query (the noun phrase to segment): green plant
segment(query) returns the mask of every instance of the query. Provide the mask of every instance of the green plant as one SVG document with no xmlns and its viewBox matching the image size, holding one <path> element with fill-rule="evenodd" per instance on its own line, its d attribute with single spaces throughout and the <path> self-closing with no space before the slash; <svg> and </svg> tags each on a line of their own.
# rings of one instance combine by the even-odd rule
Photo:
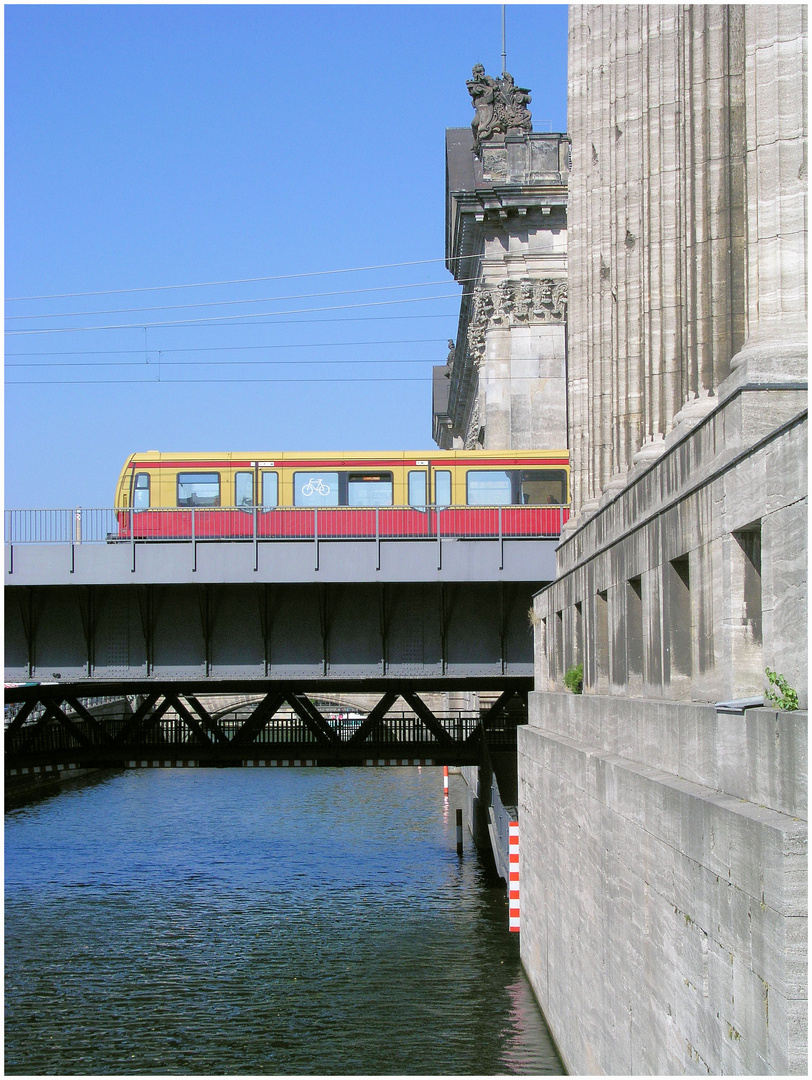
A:
<svg viewBox="0 0 812 1080">
<path fill-rule="evenodd" d="M 564 684 L 573 694 L 581 694 L 583 687 L 583 664 L 579 663 L 568 670 L 564 676 Z"/>
<path fill-rule="evenodd" d="M 773 703 L 780 709 L 788 711 L 798 710 L 799 705 L 798 694 L 788 683 L 784 676 L 767 667 L 765 671 L 772 689 L 765 690 L 765 698 Z"/>
</svg>

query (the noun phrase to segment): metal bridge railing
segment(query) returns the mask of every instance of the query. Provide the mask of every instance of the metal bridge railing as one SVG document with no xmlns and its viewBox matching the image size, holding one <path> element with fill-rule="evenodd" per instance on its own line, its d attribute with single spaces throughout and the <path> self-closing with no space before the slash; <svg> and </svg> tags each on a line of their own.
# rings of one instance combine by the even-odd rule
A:
<svg viewBox="0 0 812 1080">
<path fill-rule="evenodd" d="M 98 732 L 102 731 L 107 740 L 114 740 L 124 732 L 130 718 L 124 715 L 113 717 L 99 717 L 93 726 L 81 718 L 74 718 L 68 730 L 55 719 L 42 726 L 33 716 L 7 740 L 6 753 L 13 754 L 22 750 L 40 754 L 62 750 L 77 750 L 92 744 L 100 745 Z M 122 749 L 137 748 L 201 747 L 200 739 L 178 715 L 167 715 L 144 731 L 134 730 L 122 745 Z M 438 748 L 439 740 L 416 716 L 396 715 L 383 718 L 368 739 L 371 744 Z M 327 745 L 297 716 L 279 716 L 272 719 L 245 745 L 254 747 Z M 440 725 L 455 744 L 462 744 L 473 736 L 480 722 L 478 715 L 439 720 Z M 493 750 L 515 744 L 515 724 L 488 730 L 488 742 Z M 343 720 L 328 724 L 341 745 L 349 745 L 362 722 Z M 220 725 L 219 729 L 228 744 L 239 735 L 242 724 Z M 203 740 L 205 746 L 215 748 L 218 740 L 208 731 Z"/>
<path fill-rule="evenodd" d="M 58 509 L 16 509 L 4 511 L 4 539 L 6 545 L 43 544 L 90 544 L 183 541 L 234 541 L 363 539 L 492 538 L 557 538 L 569 516 L 569 506 L 510 506 L 385 507 L 367 508 L 337 507 L 268 509 L 263 507 L 134 509 L 92 508 Z"/>
</svg>

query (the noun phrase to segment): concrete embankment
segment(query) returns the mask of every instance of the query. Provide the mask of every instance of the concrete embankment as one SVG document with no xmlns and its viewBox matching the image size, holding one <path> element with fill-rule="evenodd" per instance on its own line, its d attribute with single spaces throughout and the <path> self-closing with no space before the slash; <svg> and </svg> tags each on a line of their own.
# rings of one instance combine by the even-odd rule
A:
<svg viewBox="0 0 812 1080">
<path fill-rule="evenodd" d="M 709 705 L 537 692 L 530 696 L 530 724 L 519 730 L 519 818 L 521 825 L 522 961 L 569 1071 L 576 1073 L 807 1074 L 807 802 L 806 777 L 807 715 L 756 708 L 728 716 Z"/>
</svg>

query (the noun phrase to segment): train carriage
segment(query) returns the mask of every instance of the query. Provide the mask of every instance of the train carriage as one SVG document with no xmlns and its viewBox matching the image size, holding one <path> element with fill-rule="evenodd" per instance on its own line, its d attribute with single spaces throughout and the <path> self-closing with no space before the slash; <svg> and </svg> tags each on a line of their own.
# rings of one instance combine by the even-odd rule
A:
<svg viewBox="0 0 812 1080">
<path fill-rule="evenodd" d="M 567 451 L 456 451 L 360 453 L 165 453 L 153 451 L 131 455 L 122 470 L 115 493 L 121 538 L 207 539 L 336 537 L 449 535 L 477 537 L 498 535 L 557 536 L 569 515 L 569 464 Z"/>
</svg>

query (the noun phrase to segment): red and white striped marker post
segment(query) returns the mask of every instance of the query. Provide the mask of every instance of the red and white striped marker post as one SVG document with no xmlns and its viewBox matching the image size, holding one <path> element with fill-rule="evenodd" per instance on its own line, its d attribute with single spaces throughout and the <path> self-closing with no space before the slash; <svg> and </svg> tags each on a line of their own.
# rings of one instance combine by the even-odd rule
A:
<svg viewBox="0 0 812 1080">
<path fill-rule="evenodd" d="M 448 799 L 449 793 L 449 773 L 448 766 L 443 766 L 443 779 L 444 797 Z"/>
<path fill-rule="evenodd" d="M 509 931 L 514 932 L 520 932 L 520 897 L 519 874 L 519 822 L 509 822 L 509 878 L 508 887 L 509 909 Z"/>
</svg>

